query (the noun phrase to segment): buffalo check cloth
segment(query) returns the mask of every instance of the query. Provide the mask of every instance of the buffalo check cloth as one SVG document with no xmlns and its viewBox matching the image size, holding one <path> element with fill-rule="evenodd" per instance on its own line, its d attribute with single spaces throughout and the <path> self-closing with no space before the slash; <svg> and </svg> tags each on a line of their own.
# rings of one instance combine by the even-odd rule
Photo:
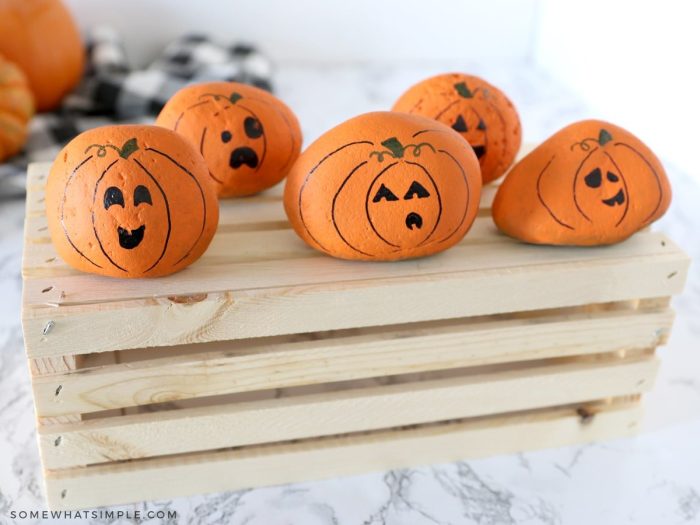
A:
<svg viewBox="0 0 700 525">
<path fill-rule="evenodd" d="M 0 199 L 24 195 L 27 165 L 32 162 L 51 161 L 65 144 L 78 134 L 92 128 L 113 123 L 150 123 L 170 97 L 181 88 L 192 83 L 218 80 L 244 82 L 271 91 L 271 65 L 267 58 L 252 46 L 239 44 L 227 46 L 216 43 L 203 35 L 192 34 L 184 36 L 167 45 L 160 56 L 144 69 L 130 69 L 122 41 L 111 28 L 98 28 L 88 36 L 86 48 L 87 62 L 84 77 L 74 92 L 66 97 L 58 111 L 35 115 L 30 124 L 28 141 L 20 154 L 0 164 Z"/>
</svg>

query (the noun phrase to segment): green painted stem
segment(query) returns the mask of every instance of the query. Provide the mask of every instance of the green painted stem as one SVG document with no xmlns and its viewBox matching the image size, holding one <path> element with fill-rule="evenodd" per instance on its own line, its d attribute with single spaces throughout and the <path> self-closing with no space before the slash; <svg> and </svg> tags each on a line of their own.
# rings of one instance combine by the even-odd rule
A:
<svg viewBox="0 0 700 525">
<path fill-rule="evenodd" d="M 598 143 L 602 146 L 603 146 L 614 138 L 612 136 L 606 129 L 601 129 L 599 134 Z"/>
<path fill-rule="evenodd" d="M 120 157 L 127 159 L 132 154 L 139 149 L 136 138 L 131 138 L 125 142 L 121 148 L 118 147 L 111 144 L 92 144 L 86 148 L 85 153 L 87 153 L 93 148 L 98 148 L 97 153 L 98 158 L 106 156 L 107 150 L 108 148 L 117 151 Z"/>
<path fill-rule="evenodd" d="M 396 137 L 392 137 L 380 143 L 388 149 L 395 158 L 402 158 L 404 154 L 405 148 Z"/>
<path fill-rule="evenodd" d="M 466 98 L 473 98 L 474 94 L 468 87 L 465 82 L 459 82 L 454 85 L 454 87 L 457 92 L 461 97 Z"/>
</svg>

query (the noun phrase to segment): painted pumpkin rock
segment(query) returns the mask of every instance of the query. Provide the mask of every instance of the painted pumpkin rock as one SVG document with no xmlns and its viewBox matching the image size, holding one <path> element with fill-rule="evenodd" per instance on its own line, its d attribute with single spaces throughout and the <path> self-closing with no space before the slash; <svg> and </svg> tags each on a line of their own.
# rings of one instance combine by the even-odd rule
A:
<svg viewBox="0 0 700 525">
<path fill-rule="evenodd" d="M 671 189 L 663 167 L 652 151 L 637 138 L 623 129 L 607 122 L 588 120 L 569 125 L 552 136 L 514 166 L 498 190 L 492 209 L 493 217 L 498 227 L 508 235 L 530 243 L 564 245 L 591 245 L 610 244 L 623 240 L 662 216 L 670 205 Z"/>
<path fill-rule="evenodd" d="M 18 153 L 26 142 L 29 122 L 34 113 L 34 106 L 33 97 L 28 85 L 26 77 L 18 67 L 12 63 L 5 61 L 0 55 L 0 162 Z"/>
<path fill-rule="evenodd" d="M 218 223 L 218 199 L 203 159 L 187 141 L 175 133 L 160 127 L 124 125 L 95 128 L 76 137 L 60 152 L 50 171 L 46 192 L 46 210 L 51 238 L 58 253 L 68 264 L 80 270 L 97 274 L 125 278 L 162 276 L 179 271 L 198 259 L 210 243 Z"/>
<path fill-rule="evenodd" d="M 465 148 L 462 138 L 448 127 L 427 118 L 399 113 L 377 112 L 362 115 L 347 121 L 324 134 L 301 155 L 289 174 L 284 195 L 285 210 L 294 229 L 308 245 L 332 256 L 347 259 L 370 260 L 393 260 L 424 256 L 442 251 L 459 242 L 469 229 L 477 214 L 481 189 L 481 180 L 478 161 L 471 148 Z"/>
<path fill-rule="evenodd" d="M 395 103 L 392 110 L 429 117 L 449 126 L 467 140 L 474 150 L 481 167 L 482 179 L 485 184 L 502 176 L 514 160 L 521 144 L 521 127 L 518 114 L 512 103 L 502 91 L 477 76 L 453 73 L 436 76 L 422 81 L 407 90 Z"/>
<path fill-rule="evenodd" d="M 215 82 L 186 87 L 176 93 L 164 107 L 157 119 L 156 124 L 174 130 L 194 144 L 206 161 L 211 178 L 216 182 L 219 195 L 223 197 L 243 196 L 257 193 L 278 183 L 284 178 L 299 154 L 302 138 L 298 120 L 290 109 L 281 101 L 269 93 L 258 88 L 233 82 Z"/>
</svg>

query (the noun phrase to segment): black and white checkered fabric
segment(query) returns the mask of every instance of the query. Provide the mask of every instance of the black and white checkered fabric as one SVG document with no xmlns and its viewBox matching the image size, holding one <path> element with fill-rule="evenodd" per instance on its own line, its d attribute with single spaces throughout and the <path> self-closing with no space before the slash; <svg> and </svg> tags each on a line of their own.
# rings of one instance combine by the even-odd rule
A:
<svg viewBox="0 0 700 525">
<path fill-rule="evenodd" d="M 52 161 L 64 144 L 83 131 L 99 126 L 117 122 L 150 123 L 170 97 L 182 87 L 191 83 L 222 80 L 248 83 L 271 91 L 271 63 L 253 47 L 244 45 L 221 46 L 202 35 L 187 35 L 169 44 L 158 58 L 145 69 L 133 70 L 129 66 L 123 44 L 117 34 L 109 28 L 98 28 L 89 35 L 87 46 L 87 62 L 85 76 L 74 92 L 66 98 L 58 111 L 35 116 L 30 124 L 29 138 L 22 153 L 0 165 L 0 198 L 24 195 L 25 175 L 28 162 Z"/>
</svg>

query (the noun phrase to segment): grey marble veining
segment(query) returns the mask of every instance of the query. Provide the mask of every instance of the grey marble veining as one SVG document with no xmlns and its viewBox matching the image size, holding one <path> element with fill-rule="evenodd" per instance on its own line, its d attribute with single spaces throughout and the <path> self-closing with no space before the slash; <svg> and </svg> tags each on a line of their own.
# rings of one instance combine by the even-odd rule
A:
<svg viewBox="0 0 700 525">
<path fill-rule="evenodd" d="M 673 301 L 679 315 L 669 345 L 661 351 L 663 364 L 656 388 L 647 398 L 646 430 L 639 437 L 589 445 L 493 457 L 485 459 L 268 488 L 136 504 L 120 508 L 178 510 L 180 523 L 260 525 L 295 524 L 365 524 L 370 525 L 491 524 L 661 524 L 700 523 L 700 311 L 700 266 L 692 265 L 685 293 Z M 278 91 L 299 114 L 308 144 L 326 129 L 360 112 L 388 108 L 405 87 L 428 75 L 448 69 L 469 70 L 489 78 L 511 95 L 521 112 L 526 140 L 539 141 L 573 120 L 591 116 L 582 104 L 542 73 L 518 64 L 486 69 L 465 64 L 460 67 L 282 67 L 278 73 Z M 41 478 L 30 386 L 19 321 L 21 241 L 24 205 L 20 202 L 4 201 L 0 203 L 0 523 L 6 523 L 9 510 L 43 509 Z M 673 207 L 656 227 L 666 232 L 696 259 L 700 261 L 700 186 L 667 162 L 675 191 Z"/>
</svg>

